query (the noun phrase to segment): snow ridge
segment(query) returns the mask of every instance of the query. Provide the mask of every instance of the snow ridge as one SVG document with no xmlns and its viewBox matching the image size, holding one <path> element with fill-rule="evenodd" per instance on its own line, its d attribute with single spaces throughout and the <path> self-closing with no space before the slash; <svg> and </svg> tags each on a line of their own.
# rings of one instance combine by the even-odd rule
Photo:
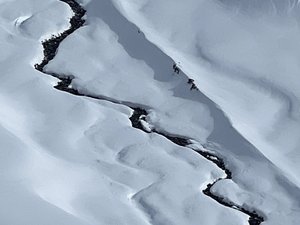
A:
<svg viewBox="0 0 300 225">
<path fill-rule="evenodd" d="M 149 108 L 149 107 L 127 102 L 119 101 L 108 97 L 83 94 L 70 86 L 74 77 L 71 75 L 67 76 L 54 73 L 46 73 L 43 68 L 53 59 L 60 44 L 65 38 L 84 25 L 85 21 L 83 18 L 86 12 L 75 0 L 59 0 L 66 3 L 71 7 L 71 8 L 75 15 L 70 20 L 70 28 L 66 30 L 62 33 L 56 36 L 54 35 L 49 39 L 42 42 L 44 49 L 44 58 L 40 64 L 36 64 L 35 67 L 39 71 L 57 78 L 60 80 L 55 87 L 56 89 L 70 93 L 74 95 L 87 97 L 99 100 L 103 100 L 126 106 L 132 109 L 133 113 L 130 118 L 133 127 L 148 133 L 156 133 L 166 138 L 177 145 L 189 148 L 195 151 L 208 160 L 212 162 L 225 172 L 226 176 L 225 178 L 220 178 L 212 183 L 208 184 L 203 193 L 212 198 L 222 205 L 241 211 L 249 216 L 249 225 L 260 225 L 265 219 L 255 211 L 249 211 L 243 207 L 227 201 L 224 198 L 217 196 L 211 192 L 211 189 L 218 181 L 232 178 L 231 170 L 227 169 L 223 160 L 216 155 L 202 148 L 195 148 L 193 141 L 189 138 L 166 134 L 157 130 L 150 124 L 148 128 L 145 127 L 147 114 L 147 110 L 140 108 Z M 137 193 L 132 197 L 134 198 L 144 191 L 151 188 L 152 184 Z M 138 203 L 144 208 L 145 204 L 141 198 Z"/>
</svg>

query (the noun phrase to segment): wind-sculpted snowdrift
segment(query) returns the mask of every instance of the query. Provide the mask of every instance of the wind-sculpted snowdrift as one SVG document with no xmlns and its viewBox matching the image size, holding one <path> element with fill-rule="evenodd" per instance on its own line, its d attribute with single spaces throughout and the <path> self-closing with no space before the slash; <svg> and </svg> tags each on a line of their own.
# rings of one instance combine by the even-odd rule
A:
<svg viewBox="0 0 300 225">
<path fill-rule="evenodd" d="M 36 57 L 37 53 L 41 53 L 41 42 L 65 31 L 68 27 L 69 8 L 57 1 L 43 1 L 42 5 L 34 1 L 25 1 L 21 4 L 14 1 L 1 6 L 1 42 L 6 51 L 1 53 L 1 115 L 0 119 L 1 155 L 1 214 L 0 218 L 1 224 L 67 224 L 148 224 L 152 223 L 195 224 L 200 220 L 208 224 L 216 224 L 222 221 L 226 224 L 238 224 L 247 219 L 242 213 L 227 209 L 201 194 L 200 187 L 223 175 L 215 166 L 197 157 L 195 153 L 180 148 L 158 135 L 146 136 L 141 132 L 132 128 L 129 118 L 133 112 L 127 107 L 102 101 L 89 100 L 56 91 L 51 87 L 58 81 L 52 77 L 43 75 L 34 69 L 35 62 L 44 62 L 42 57 Z M 44 12 L 48 17 L 41 19 L 40 12 Z M 199 202 L 206 206 L 204 211 Z M 16 13 L 8 14 L 9 10 Z M 49 53 L 50 59 L 54 55 Z"/>
<path fill-rule="evenodd" d="M 231 201 L 235 201 L 247 208 L 261 211 L 266 217 L 266 224 L 296 223 L 299 212 L 298 204 L 299 200 L 299 188 L 287 179 L 284 174 L 238 133 L 232 127 L 229 121 L 213 102 L 195 90 L 191 91 L 187 76 L 182 71 L 178 77 L 172 71 L 173 61 L 158 48 L 146 39 L 142 32 L 119 13 L 113 4 L 109 1 L 89 1 L 85 6 L 88 12 L 86 25 L 62 43 L 54 60 L 49 63 L 45 69 L 48 73 L 55 72 L 55 73 L 74 76 L 71 86 L 83 94 L 95 96 L 105 96 L 123 102 L 133 102 L 145 109 L 150 109 L 146 120 L 161 132 L 168 134 L 176 134 L 183 137 L 189 137 L 202 143 L 205 147 L 222 155 L 234 175 L 233 182 L 220 182 L 226 184 L 221 188 L 212 188 L 214 192 L 223 196 Z M 76 49 L 71 47 L 80 42 Z M 229 193 L 232 198 L 226 197 Z M 136 12 L 131 12 L 134 16 Z"/>
<path fill-rule="evenodd" d="M 220 180 L 209 191 L 228 202 L 241 206 L 250 212 L 255 209 L 266 219 L 265 224 L 296 224 L 299 217 L 299 191 L 297 186 L 287 180 L 281 171 L 233 129 L 229 121 L 213 102 L 195 90 L 191 91 L 187 76 L 181 72 L 179 77 L 172 74 L 172 60 L 153 44 L 149 42 L 138 28 L 126 20 L 109 1 L 81 1 L 87 12 L 85 25 L 73 33 L 69 32 L 54 55 L 41 67 L 36 68 L 56 76 L 65 77 L 72 75 L 71 84 L 66 88 L 62 82 L 56 87 L 72 92 L 99 98 L 105 96 L 108 101 L 73 95 L 53 89 L 58 80 L 34 70 L 34 64 L 43 61 L 41 42 L 68 30 L 71 11 L 68 5 L 59 1 L 49 0 L 41 2 L 36 0 L 25 0 L 21 3 L 16 1 L 1 1 L 0 14 L 0 36 L 2 51 L 0 57 L 1 74 L 0 95 L 1 108 L 0 113 L 1 183 L 0 224 L 61 224 L 114 224 L 194 224 L 221 225 L 245 224 L 248 218 L 245 214 L 221 205 L 202 193 L 208 184 L 225 175 L 219 168 L 189 149 L 176 145 L 159 134 L 176 134 L 180 137 L 190 137 L 203 145 L 205 149 L 223 158 L 233 175 L 232 180 Z M 145 127 L 150 130 L 154 127 L 158 133 L 148 134 L 132 128 L 129 118 L 133 112 L 130 108 L 119 104 L 123 102 L 148 109 Z"/>
<path fill-rule="evenodd" d="M 74 76 L 72 75 L 65 76 L 67 75 L 58 74 L 53 72 L 49 73 L 45 72 L 44 68 L 53 60 L 56 55 L 58 48 L 64 39 L 71 35 L 71 34 L 84 25 L 85 21 L 84 16 L 86 11 L 74 0 L 62 0 L 70 6 L 74 14 L 70 20 L 70 28 L 57 35 L 52 35 L 50 39 L 45 40 L 42 42 L 44 50 L 44 58 L 41 63 L 35 64 L 35 68 L 43 73 L 50 75 L 60 80 L 55 87 L 57 89 L 78 96 L 86 97 L 97 100 L 104 100 L 113 103 L 129 107 L 134 111 L 130 119 L 133 127 L 149 133 L 155 133 L 168 139 L 176 145 L 190 148 L 198 153 L 206 159 L 212 162 L 225 172 L 227 178 L 217 178 L 213 183 L 209 183 L 203 193 L 215 200 L 222 205 L 240 211 L 249 216 L 249 225 L 258 225 L 265 220 L 252 209 L 247 210 L 245 207 L 237 205 L 232 202 L 212 193 L 211 190 L 216 183 L 224 179 L 232 179 L 232 174 L 225 166 L 224 161 L 217 156 L 202 148 L 194 147 L 195 142 L 191 148 L 192 141 L 187 138 L 178 137 L 165 134 L 156 130 L 156 128 L 149 124 L 147 130 L 145 127 L 147 122 L 145 118 L 146 118 L 148 114 L 146 110 L 139 108 L 134 108 L 136 103 L 125 102 L 113 99 L 109 97 L 95 96 L 82 93 L 71 86 Z M 132 196 L 138 203 L 138 204 L 150 218 L 150 222 L 156 223 L 160 221 L 166 222 L 169 220 L 161 218 L 162 216 L 157 217 L 157 212 L 158 205 L 150 206 L 144 198 L 143 194 L 148 187 Z M 173 66 L 178 75 L 180 70 L 175 66 Z M 155 185 L 151 184 L 149 188 Z"/>
<path fill-rule="evenodd" d="M 176 1 L 169 0 L 163 1 L 126 1 L 114 0 L 115 4 L 126 17 L 144 31 L 147 38 L 158 46 L 176 61 L 180 63 L 181 69 L 187 73 L 195 82 L 200 90 L 222 108 L 236 129 L 253 144 L 270 160 L 286 173 L 290 180 L 298 185 L 300 184 L 299 162 L 300 158 L 299 149 L 300 141 L 300 98 L 299 61 L 300 57 L 299 30 L 299 1 L 269 0 L 264 1 L 254 0 L 247 0 L 237 1 L 233 0 L 213 1 L 200 0 Z"/>
</svg>

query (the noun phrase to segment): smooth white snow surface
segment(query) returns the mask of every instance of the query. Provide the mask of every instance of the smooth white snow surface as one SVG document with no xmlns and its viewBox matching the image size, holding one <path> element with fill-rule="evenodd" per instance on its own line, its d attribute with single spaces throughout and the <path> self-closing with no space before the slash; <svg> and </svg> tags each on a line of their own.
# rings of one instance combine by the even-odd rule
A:
<svg viewBox="0 0 300 225">
<path fill-rule="evenodd" d="M 268 158 L 288 174 L 295 183 L 300 184 L 300 170 L 299 166 L 300 156 L 299 150 L 300 140 L 300 80 L 299 75 L 300 69 L 299 62 L 300 56 L 299 3 L 295 0 L 268 0 L 264 1 L 256 0 L 197 0 L 177 1 L 169 0 L 163 1 L 157 0 L 129 1 L 113 0 L 127 18 L 139 26 L 145 33 L 147 38 L 158 46 L 180 64 L 182 69 L 194 80 L 202 92 L 219 105 L 230 119 L 234 127 L 253 144 Z"/>
<path fill-rule="evenodd" d="M 280 16 L 293 15 L 284 11 L 277 15 L 272 12 L 261 15 L 259 10 L 255 10 L 256 20 L 250 16 L 256 7 L 243 7 L 242 11 L 231 2 L 199 1 L 115 1 L 116 6 L 109 0 L 81 1 L 87 10 L 87 24 L 63 41 L 54 60 L 46 67 L 46 71 L 75 76 L 72 85 L 82 92 L 131 103 L 149 110 L 148 123 L 164 132 L 192 138 L 221 155 L 233 173 L 233 181 L 221 181 L 213 188 L 214 192 L 246 208 L 258 210 L 266 219 L 265 225 L 296 225 L 300 219 L 299 165 L 298 152 L 296 148 L 299 126 L 296 107 L 299 100 L 296 69 L 284 76 L 279 74 L 282 64 L 273 62 L 268 53 L 277 59 L 281 53 L 266 37 L 271 34 L 261 37 L 265 53 L 259 61 L 251 52 L 243 58 L 237 57 L 238 51 L 257 50 L 247 44 L 245 38 L 237 38 L 240 31 L 235 25 L 240 21 L 242 28 L 245 21 L 236 19 L 241 17 L 254 29 L 263 29 L 254 22 L 261 17 L 261 25 L 270 29 L 288 21 L 273 21 Z M 223 225 L 247 225 L 248 217 L 244 214 L 221 205 L 202 193 L 207 184 L 224 175 L 221 170 L 188 148 L 179 147 L 166 139 L 156 134 L 147 134 L 131 127 L 129 119 L 132 112 L 128 107 L 71 95 L 54 89 L 55 79 L 35 70 L 32 65 L 42 59 L 41 40 L 65 29 L 72 14 L 67 4 L 54 0 L 28 0 L 18 1 L 0 0 L 0 65 L 1 69 L 0 98 L 0 183 L 0 224 L 9 225 L 83 224 L 98 225 L 188 224 Z M 173 75 L 171 57 L 180 62 L 181 68 L 196 81 L 198 86 L 212 101 L 199 92 L 189 90 L 186 74 Z M 230 18 L 230 29 L 217 23 L 224 20 L 214 19 L 223 32 L 215 37 L 200 35 L 208 28 L 213 33 L 218 30 L 208 18 L 213 19 L 212 15 L 223 18 L 234 13 Z M 210 52 L 216 63 L 206 62 L 198 53 L 204 46 Z M 230 73 L 231 64 L 242 70 L 256 70 L 257 75 Z M 274 76 L 261 76 L 269 71 L 264 60 L 274 66 Z M 290 59 L 297 60 L 297 46 L 285 54 L 294 54 Z M 127 20 L 118 10 L 140 27 L 146 35 L 138 32 L 138 28 Z M 284 113 L 282 102 L 291 104 L 289 114 Z M 218 50 L 224 40 L 224 48 L 236 45 L 233 50 Z M 296 28 L 290 28 L 290 37 L 296 39 Z M 293 42 L 284 40 L 281 50 Z M 237 31 L 236 43 L 229 35 Z M 196 36 L 203 38 L 206 42 L 195 40 Z M 229 118 L 219 109 L 213 101 L 217 103 Z M 241 135 L 232 127 L 231 121 Z M 256 148 L 249 143 L 242 135 L 246 137 Z M 284 92 L 290 84 L 289 92 Z"/>
</svg>

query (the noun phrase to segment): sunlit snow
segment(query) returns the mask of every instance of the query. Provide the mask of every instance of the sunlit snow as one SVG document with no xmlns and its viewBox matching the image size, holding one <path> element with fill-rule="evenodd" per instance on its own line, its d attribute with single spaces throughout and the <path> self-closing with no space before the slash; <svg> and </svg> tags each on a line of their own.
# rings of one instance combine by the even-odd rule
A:
<svg viewBox="0 0 300 225">
<path fill-rule="evenodd" d="M 247 215 L 233 208 L 226 207 L 202 193 L 208 184 L 225 177 L 224 172 L 213 163 L 191 149 L 209 151 L 222 158 L 232 175 L 232 179 L 224 179 L 217 181 L 210 191 L 215 195 L 264 217 L 265 225 L 298 225 L 300 216 L 300 155 L 299 151 L 300 129 L 300 95 L 299 60 L 300 56 L 299 33 L 299 10 L 297 1 L 218 0 L 130 0 L 85 0 L 77 1 L 87 10 L 84 25 L 66 38 L 60 45 L 55 57 L 45 68 L 46 73 L 74 77 L 70 86 L 82 94 L 95 97 L 78 96 L 52 88 L 59 80 L 35 69 L 34 65 L 41 62 L 44 56 L 41 42 L 68 29 L 69 21 L 73 14 L 68 4 L 57 0 L 0 0 L 0 79 L 0 206 L 0 224 L 7 225 L 144 225 L 244 225 L 249 224 Z M 127 106 L 144 108 L 148 113 L 142 124 L 146 132 L 133 128 L 130 120 L 133 110 Z M 194 140 L 188 147 L 178 146 L 159 133 L 181 137 Z M 180 69 L 179 74 L 174 73 L 172 66 L 175 61 Z M 193 79 L 199 91 L 192 88 L 189 79 Z"/>
</svg>

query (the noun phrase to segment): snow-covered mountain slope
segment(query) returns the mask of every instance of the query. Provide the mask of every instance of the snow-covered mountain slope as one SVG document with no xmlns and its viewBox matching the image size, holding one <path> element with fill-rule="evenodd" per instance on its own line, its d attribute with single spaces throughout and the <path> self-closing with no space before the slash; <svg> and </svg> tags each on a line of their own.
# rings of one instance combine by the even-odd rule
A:
<svg viewBox="0 0 300 225">
<path fill-rule="evenodd" d="M 1 43 L 8 49 L 2 53 L 1 62 L 1 179 L 1 204 L 0 223 L 4 225 L 23 224 L 39 225 L 52 224 L 68 225 L 83 224 L 149 224 L 150 220 L 156 223 L 195 224 L 200 220 L 208 224 L 217 224 L 226 217 L 225 224 L 239 224 L 246 220 L 247 216 L 234 210 L 229 210 L 201 194 L 201 187 L 223 174 L 217 167 L 187 149 L 180 148 L 158 135 L 146 135 L 142 132 L 131 127 L 129 119 L 131 112 L 129 108 L 112 104 L 104 101 L 94 101 L 73 96 L 53 89 L 54 79 L 35 70 L 33 64 L 40 58 L 41 46 L 40 41 L 49 33 L 59 32 L 67 26 L 67 20 L 70 15 L 70 8 L 58 1 L 46 1 L 42 4 L 32 1 L 21 2 L 14 1 L 3 4 L 1 8 L 3 12 L 17 12 L 16 15 L 3 15 L 1 27 Z M 46 13 L 42 20 L 37 15 Z M 17 25 L 15 21 L 23 20 L 27 19 Z M 172 210 L 168 209 L 171 204 Z"/>
<path fill-rule="evenodd" d="M 126 1 L 114 0 L 115 3 L 124 15 L 144 31 L 147 38 L 158 46 L 176 61 L 180 62 L 180 66 L 190 77 L 194 79 L 199 89 L 220 106 L 232 122 L 233 126 L 268 158 L 284 171 L 294 183 L 300 184 L 299 152 L 300 128 L 299 100 L 300 94 L 299 61 L 300 57 L 299 30 L 299 6 L 298 1 L 271 0 L 267 1 L 246 0 L 240 1 L 231 0 L 219 1 L 192 0 L 184 1 Z"/>
<path fill-rule="evenodd" d="M 59 0 L 28 0 L 18 1 L 0 0 L 0 45 L 2 49 L 0 57 L 1 76 L 0 91 L 0 148 L 1 152 L 0 223 L 5 225 L 84 224 L 100 225 L 151 224 L 177 225 L 189 224 L 224 225 L 258 225 L 257 221 L 248 221 L 248 214 L 234 209 L 239 207 L 251 213 L 255 211 L 264 218 L 263 224 L 278 225 L 285 224 L 292 225 L 297 224 L 300 217 L 300 195 L 296 169 L 289 170 L 293 160 L 275 149 L 272 158 L 267 154 L 271 145 L 265 141 L 267 125 L 275 127 L 274 123 L 267 123 L 258 111 L 263 109 L 262 101 L 249 103 L 249 107 L 257 107 L 257 112 L 251 111 L 252 115 L 260 115 L 256 120 L 239 105 L 252 97 L 244 87 L 245 94 L 238 93 L 239 88 L 234 82 L 243 82 L 238 75 L 230 76 L 218 64 L 204 62 L 197 55 L 202 47 L 188 38 L 198 34 L 198 28 L 187 36 L 180 28 L 188 29 L 190 12 L 196 11 L 198 5 L 204 1 L 187 1 L 182 5 L 177 1 L 126 1 L 86 0 L 78 2 L 87 10 L 85 24 L 61 42 L 54 58 L 41 71 L 34 70 L 34 65 L 45 60 L 41 42 L 68 29 L 68 21 L 72 14 L 71 7 Z M 232 179 L 219 179 L 226 175 L 213 163 L 190 149 L 208 151 L 222 158 L 232 173 Z M 149 133 L 134 128 L 130 120 L 135 106 L 147 110 L 148 115 L 142 122 Z M 59 81 L 43 72 L 57 76 L 74 78 L 70 86 L 61 88 L 70 92 L 62 92 L 52 87 Z M 264 131 L 253 141 L 251 134 L 235 124 L 240 121 L 253 122 L 249 129 L 254 130 L 260 128 Z M 231 3 L 206 3 L 207 9 L 215 9 L 215 4 L 222 16 L 224 6 L 230 12 Z M 182 137 L 193 140 L 193 144 L 180 146 L 168 136 Z M 181 62 L 180 67 L 185 73 L 174 74 L 172 69 L 173 59 Z M 188 84 L 188 77 L 192 77 L 201 91 L 211 98 L 214 102 Z M 182 44 L 185 38 L 192 49 L 198 45 L 197 52 L 185 51 Z M 217 201 L 203 193 L 209 183 L 215 182 L 210 191 Z M 295 102 L 300 98 L 295 94 L 297 87 L 293 75 L 289 75 L 293 88 Z M 168 22 L 177 7 L 182 11 L 176 13 L 179 23 Z M 277 75 L 273 86 L 282 79 L 283 87 L 289 83 Z M 261 87 L 274 92 L 266 80 Z M 267 105 L 276 102 L 276 97 L 266 99 Z M 299 126 L 296 118 L 292 124 L 298 130 Z M 216 79 L 223 79 L 221 90 Z M 290 145 L 286 151 L 297 153 Z M 294 104 L 294 99 L 286 94 L 287 99 Z M 232 100 L 226 99 L 229 94 L 236 97 Z M 72 6 L 73 0 L 63 0 Z M 230 80 L 233 89 L 226 88 Z M 224 65 L 230 65 L 235 62 L 227 61 Z M 266 92 L 254 89 L 257 94 Z M 231 105 L 234 113 L 226 108 Z M 245 13 L 237 14 L 246 18 Z M 165 12 L 165 18 L 159 17 Z M 167 32 L 176 32 L 169 36 Z M 275 156 L 281 157 L 281 163 Z"/>
</svg>

